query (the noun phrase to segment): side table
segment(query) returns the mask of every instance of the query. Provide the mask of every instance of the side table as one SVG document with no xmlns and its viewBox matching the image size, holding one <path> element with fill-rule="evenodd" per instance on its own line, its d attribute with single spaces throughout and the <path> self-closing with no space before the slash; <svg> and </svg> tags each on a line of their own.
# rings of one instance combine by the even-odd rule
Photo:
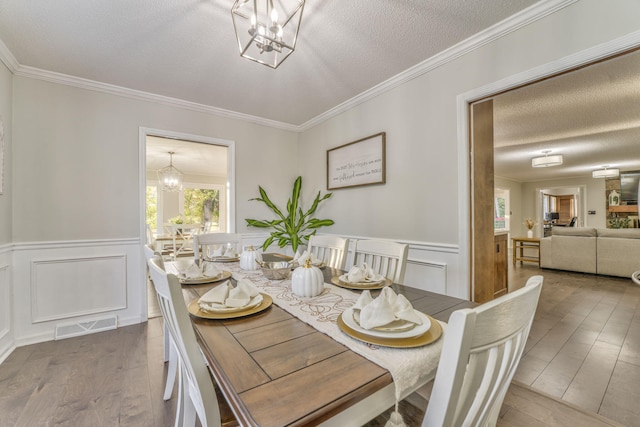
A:
<svg viewBox="0 0 640 427">
<path fill-rule="evenodd" d="M 516 261 L 525 262 L 533 262 L 538 264 L 540 268 L 540 238 L 516 237 L 512 237 L 513 249 L 513 265 L 516 265 Z M 525 255 L 525 249 L 527 249 L 529 254 Z"/>
</svg>

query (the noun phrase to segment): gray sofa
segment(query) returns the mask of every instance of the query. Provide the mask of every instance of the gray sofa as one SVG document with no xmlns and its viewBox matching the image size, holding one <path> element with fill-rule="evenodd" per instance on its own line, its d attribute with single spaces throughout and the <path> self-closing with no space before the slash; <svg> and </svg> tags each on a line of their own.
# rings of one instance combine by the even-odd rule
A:
<svg viewBox="0 0 640 427">
<path fill-rule="evenodd" d="M 550 237 L 542 238 L 540 244 L 540 264 L 542 268 L 556 269 L 613 276 L 628 277 L 636 271 L 640 270 L 640 229 L 607 229 L 563 227 L 554 227 Z"/>
</svg>

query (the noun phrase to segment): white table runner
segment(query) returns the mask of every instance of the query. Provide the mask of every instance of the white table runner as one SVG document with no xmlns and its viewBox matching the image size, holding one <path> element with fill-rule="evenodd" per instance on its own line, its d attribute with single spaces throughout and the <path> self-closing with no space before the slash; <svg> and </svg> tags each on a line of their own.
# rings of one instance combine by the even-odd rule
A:
<svg viewBox="0 0 640 427">
<path fill-rule="evenodd" d="M 384 347 L 365 343 L 350 337 L 340 330 L 336 322 L 343 311 L 353 306 L 360 293 L 325 283 L 323 294 L 312 298 L 301 298 L 292 293 L 290 280 L 273 281 L 268 279 L 259 271 L 244 271 L 239 268 L 239 263 L 215 263 L 219 269 L 231 271 L 234 279 L 239 280 L 243 278 L 249 279 L 263 292 L 271 296 L 278 306 L 323 333 L 346 346 L 353 351 L 384 368 L 390 372 L 394 381 L 397 400 L 403 399 L 418 388 L 434 378 L 442 347 L 443 337 L 432 344 L 423 347 L 402 349 Z M 446 323 L 439 321 L 445 334 Z"/>
</svg>

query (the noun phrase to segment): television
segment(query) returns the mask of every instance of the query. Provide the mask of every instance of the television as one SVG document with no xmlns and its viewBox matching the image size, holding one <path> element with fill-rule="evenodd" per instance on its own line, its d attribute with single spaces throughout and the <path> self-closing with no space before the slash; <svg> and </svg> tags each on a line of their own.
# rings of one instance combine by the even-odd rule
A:
<svg viewBox="0 0 640 427">
<path fill-rule="evenodd" d="M 628 205 L 638 205 L 638 197 L 640 182 L 640 171 L 635 171 L 633 172 L 623 172 L 620 174 L 621 190 L 620 198 L 622 203 Z"/>
</svg>

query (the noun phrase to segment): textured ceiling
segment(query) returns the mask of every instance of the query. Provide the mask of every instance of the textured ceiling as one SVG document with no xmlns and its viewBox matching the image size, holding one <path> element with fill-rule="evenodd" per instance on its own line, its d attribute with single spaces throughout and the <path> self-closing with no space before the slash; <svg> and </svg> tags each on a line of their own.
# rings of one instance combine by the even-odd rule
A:
<svg viewBox="0 0 640 427">
<path fill-rule="evenodd" d="M 523 182 L 539 180 L 582 176 L 605 165 L 624 170 L 640 170 L 640 50 L 632 53 L 590 66 L 500 95 L 494 99 L 495 174 Z M 531 168 L 531 158 L 541 156 L 544 150 L 551 150 L 552 154 L 562 154 L 565 160 L 561 166 L 546 168 Z"/>
<path fill-rule="evenodd" d="M 0 38 L 23 71 L 60 74 L 183 100 L 298 127 L 387 80 L 536 3 L 532 0 L 307 0 L 297 49 L 276 71 L 239 57 L 230 11 L 233 0 L 58 0 L 54 1 L 0 0 Z M 496 97 L 495 102 L 496 174 L 521 181 L 584 175 L 604 164 L 625 169 L 640 169 L 640 64 L 637 53 Z M 548 148 L 564 155 L 565 163 L 558 168 L 531 169 L 530 159 Z M 171 139 L 149 148 L 150 169 L 166 164 Z M 184 145 L 174 159 L 177 165 L 193 156 Z M 181 167 L 196 170 L 200 165 L 183 163 Z M 191 146 L 202 156 L 201 143 Z"/>
<path fill-rule="evenodd" d="M 0 38 L 21 65 L 166 96 L 295 125 L 300 125 L 343 102 L 528 7 L 537 1 L 529 0 L 307 0 L 296 51 L 276 70 L 241 58 L 238 53 L 230 10 L 234 0 L 62 0 L 50 1 L 0 0 Z"/>
</svg>

